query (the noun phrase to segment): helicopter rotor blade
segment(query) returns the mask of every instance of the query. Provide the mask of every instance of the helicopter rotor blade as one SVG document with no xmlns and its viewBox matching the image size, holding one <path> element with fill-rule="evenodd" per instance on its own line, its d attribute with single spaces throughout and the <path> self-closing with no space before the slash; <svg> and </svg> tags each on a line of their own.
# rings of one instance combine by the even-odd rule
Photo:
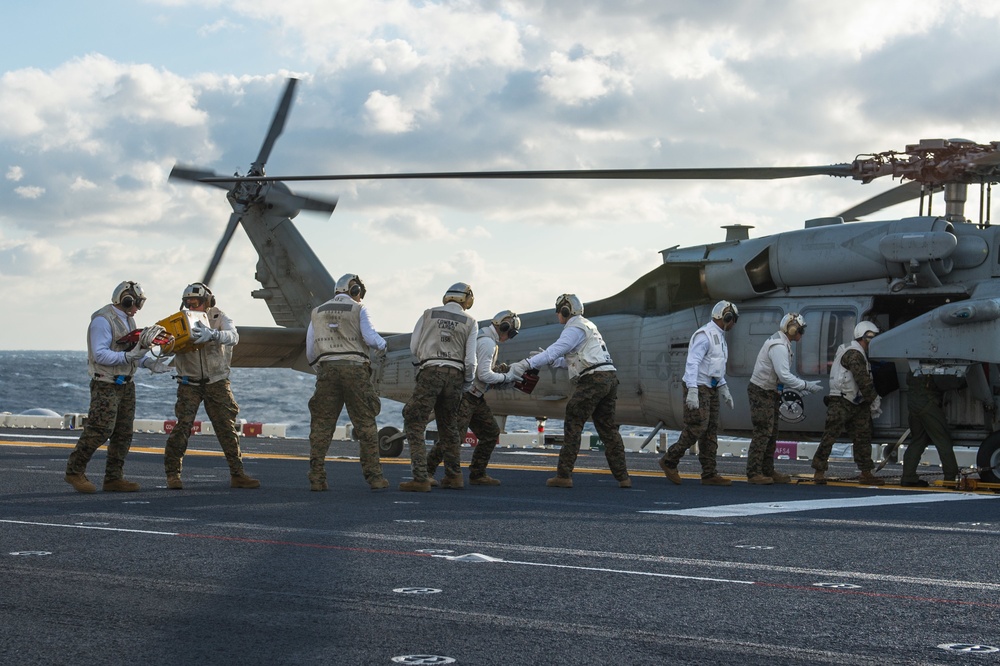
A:
<svg viewBox="0 0 1000 666">
<path fill-rule="evenodd" d="M 845 222 L 856 221 L 863 216 L 869 215 L 897 204 L 919 198 L 921 194 L 921 183 L 914 181 L 909 181 L 871 198 L 837 215 L 843 218 Z M 944 187 L 939 186 L 935 187 L 926 187 L 923 192 L 930 193 L 940 192 Z"/>
<path fill-rule="evenodd" d="M 229 187 L 225 182 L 214 180 L 220 177 L 212 171 L 176 165 L 172 168 L 168 179 L 192 181 L 191 182 L 207 184 L 224 189 L 229 189 Z"/>
<path fill-rule="evenodd" d="M 263 168 L 268 158 L 276 140 L 283 130 L 293 98 L 298 79 L 289 78 L 282 98 L 277 108 L 269 130 L 258 155 L 251 168 L 252 172 L 263 174 Z"/>
<path fill-rule="evenodd" d="M 204 285 L 209 285 L 228 245 L 232 238 L 241 219 L 241 213 L 234 212 L 231 216 L 221 239 L 209 264 L 202 282 Z"/>
<path fill-rule="evenodd" d="M 331 199 L 323 199 L 306 195 L 300 195 L 290 193 L 284 196 L 300 210 L 307 210 L 332 213 L 335 209 L 339 199 L 335 196 Z"/>
</svg>

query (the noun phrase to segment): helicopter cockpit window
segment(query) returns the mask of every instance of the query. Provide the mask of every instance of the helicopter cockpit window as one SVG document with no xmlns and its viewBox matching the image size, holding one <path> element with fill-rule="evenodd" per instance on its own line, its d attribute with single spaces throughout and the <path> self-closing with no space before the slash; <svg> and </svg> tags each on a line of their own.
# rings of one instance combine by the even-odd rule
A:
<svg viewBox="0 0 1000 666">
<path fill-rule="evenodd" d="M 840 345 L 851 340 L 851 336 L 857 321 L 857 313 L 854 309 L 829 310 L 807 309 L 802 312 L 806 322 L 808 333 L 795 346 L 794 350 L 798 375 L 803 376 L 828 375 L 834 358 Z"/>
</svg>

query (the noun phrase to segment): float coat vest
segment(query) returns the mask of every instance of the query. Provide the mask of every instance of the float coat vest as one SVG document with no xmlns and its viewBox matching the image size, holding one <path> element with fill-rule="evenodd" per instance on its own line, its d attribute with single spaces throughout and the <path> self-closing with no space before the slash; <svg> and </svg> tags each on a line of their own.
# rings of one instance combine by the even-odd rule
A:
<svg viewBox="0 0 1000 666">
<path fill-rule="evenodd" d="M 99 317 L 105 318 L 109 323 L 111 330 L 111 338 L 110 350 L 124 352 L 129 350 L 131 346 L 117 343 L 118 339 L 128 334 L 137 327 L 132 316 L 127 317 L 127 323 L 122 320 L 113 304 L 108 304 L 92 314 L 91 321 Z M 131 377 L 134 373 L 136 365 L 128 362 L 112 366 L 101 365 L 96 362 L 88 332 L 87 340 L 88 348 L 88 370 L 91 378 L 108 383 L 115 383 L 115 376 L 121 376 Z"/>
</svg>

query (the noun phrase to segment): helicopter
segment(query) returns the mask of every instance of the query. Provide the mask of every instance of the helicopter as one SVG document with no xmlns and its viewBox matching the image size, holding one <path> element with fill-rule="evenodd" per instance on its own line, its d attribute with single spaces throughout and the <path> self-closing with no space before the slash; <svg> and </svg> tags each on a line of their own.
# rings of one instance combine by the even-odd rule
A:
<svg viewBox="0 0 1000 666">
<path fill-rule="evenodd" d="M 751 239 L 747 225 L 727 225 L 727 237 L 720 242 L 661 250 L 663 263 L 615 295 L 585 303 L 585 315 L 598 326 L 614 359 L 620 383 L 616 414 L 620 423 L 654 428 L 646 443 L 661 429 L 681 429 L 685 391 L 682 381 L 690 335 L 709 320 L 714 302 L 725 299 L 738 305 L 740 316 L 729 336 L 727 380 L 735 397 L 746 391 L 758 351 L 787 312 L 801 313 L 810 332 L 794 345 L 794 372 L 802 378 L 826 381 L 838 347 L 849 341 L 856 323 L 873 320 L 882 332 L 871 343 L 869 353 L 882 399 L 882 414 L 874 420 L 876 442 L 901 441 L 908 431 L 906 393 L 898 389 L 910 369 L 932 374 L 955 387 L 944 409 L 957 445 L 976 447 L 980 478 L 994 482 L 1000 459 L 1000 430 L 996 397 L 1000 387 L 1000 231 L 981 211 L 978 223 L 964 218 L 969 186 L 978 184 L 988 210 L 992 184 L 1000 180 L 1000 143 L 978 144 L 962 139 L 925 139 L 902 150 L 860 155 L 851 162 L 826 166 L 538 171 L 496 171 L 266 176 L 264 166 L 287 119 L 298 80 L 289 79 L 259 154 L 245 175 L 221 176 L 208 170 L 176 165 L 169 178 L 223 188 L 233 211 L 202 282 L 209 284 L 238 225 L 243 227 L 258 255 L 255 278 L 261 286 L 249 295 L 265 302 L 278 327 L 241 327 L 232 365 L 239 367 L 285 367 L 311 373 L 305 354 L 305 333 L 312 309 L 333 297 L 336 282 L 291 221 L 302 209 L 333 213 L 338 200 L 293 194 L 285 182 L 427 178 L 566 179 L 774 179 L 828 175 L 868 182 L 886 175 L 903 183 L 836 216 L 807 219 L 802 228 Z M 508 415 L 561 419 L 572 388 L 565 369 L 547 368 L 531 395 L 507 387 L 487 393 L 491 408 L 502 423 Z M 377 373 L 380 396 L 405 403 L 415 384 L 416 371 L 409 348 L 409 334 L 387 335 L 388 351 Z M 823 397 L 784 390 L 781 403 L 782 438 L 817 441 L 826 425 Z M 522 313 L 520 334 L 500 347 L 500 361 L 512 363 L 555 341 L 562 329 L 554 310 Z M 732 436 L 750 436 L 751 424 L 748 402 L 737 399 L 734 410 L 722 410 L 719 431 Z M 885 207 L 918 199 L 921 204 L 917 216 L 888 221 L 856 221 Z M 405 435 L 389 425 L 378 432 L 383 456 L 399 456 Z M 932 215 L 933 195 L 943 191 L 945 213 Z"/>
</svg>

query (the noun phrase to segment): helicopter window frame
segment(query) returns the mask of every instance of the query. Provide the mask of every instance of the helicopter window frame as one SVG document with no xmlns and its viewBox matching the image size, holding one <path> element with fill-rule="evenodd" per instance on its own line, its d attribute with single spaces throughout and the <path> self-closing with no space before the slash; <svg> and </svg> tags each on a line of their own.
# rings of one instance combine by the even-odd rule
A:
<svg viewBox="0 0 1000 666">
<path fill-rule="evenodd" d="M 795 366 L 796 372 L 800 377 L 813 376 L 828 376 L 838 349 L 842 344 L 849 343 L 855 326 L 859 320 L 858 309 L 848 305 L 832 305 L 820 307 L 813 306 L 802 309 L 801 313 L 806 323 L 807 331 L 801 340 L 794 344 Z"/>
</svg>

